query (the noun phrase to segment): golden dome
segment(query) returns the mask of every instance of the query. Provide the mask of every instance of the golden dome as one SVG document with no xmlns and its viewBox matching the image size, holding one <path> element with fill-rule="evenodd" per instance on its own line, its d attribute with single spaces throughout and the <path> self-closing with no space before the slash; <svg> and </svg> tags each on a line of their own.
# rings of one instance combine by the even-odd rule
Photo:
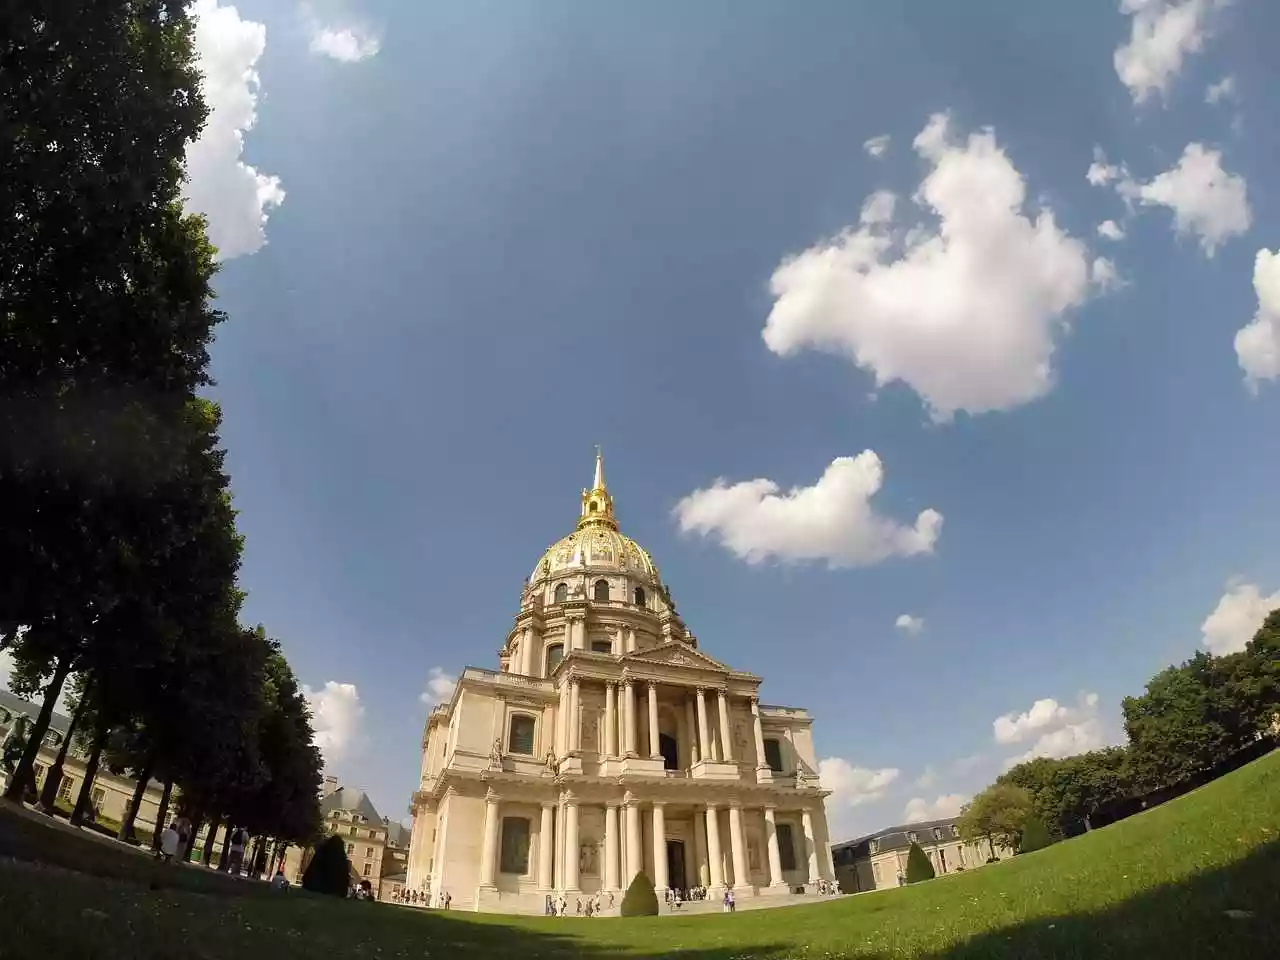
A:
<svg viewBox="0 0 1280 960">
<path fill-rule="evenodd" d="M 660 585 L 660 574 L 648 552 L 636 542 L 619 531 L 613 510 L 613 502 L 604 480 L 602 455 L 597 447 L 595 474 L 592 489 L 582 491 L 581 515 L 576 530 L 549 547 L 540 558 L 530 577 L 531 582 L 581 570 L 620 572 L 655 585 Z"/>
</svg>

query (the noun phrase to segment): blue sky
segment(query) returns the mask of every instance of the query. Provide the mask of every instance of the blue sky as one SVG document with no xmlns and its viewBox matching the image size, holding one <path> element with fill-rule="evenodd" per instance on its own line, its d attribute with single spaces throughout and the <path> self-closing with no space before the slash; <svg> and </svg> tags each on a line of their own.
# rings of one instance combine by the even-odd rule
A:
<svg viewBox="0 0 1280 960">
<path fill-rule="evenodd" d="M 228 256 L 216 287 L 227 314 L 213 356 L 245 552 L 246 619 L 265 623 L 313 693 L 330 769 L 398 818 L 414 786 L 427 696 L 466 664 L 493 667 L 525 578 L 544 547 L 570 530 L 600 442 L 623 529 L 649 548 L 706 653 L 765 677 L 764 699 L 811 708 L 837 837 L 957 806 L 1017 755 L 1081 750 L 1121 738 L 1120 698 L 1206 643 L 1232 650 L 1280 597 L 1279 430 L 1280 267 L 1257 255 L 1280 247 L 1278 7 L 1257 0 L 1105 3 L 611 3 L 352 0 L 342 5 L 200 1 L 206 70 L 221 77 L 210 134 L 191 154 L 191 198 Z"/>
</svg>

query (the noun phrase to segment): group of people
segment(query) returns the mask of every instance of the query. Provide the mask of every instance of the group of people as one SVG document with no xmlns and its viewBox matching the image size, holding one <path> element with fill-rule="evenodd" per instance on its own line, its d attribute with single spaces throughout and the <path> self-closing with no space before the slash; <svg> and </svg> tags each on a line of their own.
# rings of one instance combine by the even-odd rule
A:
<svg viewBox="0 0 1280 960">
<path fill-rule="evenodd" d="M 442 890 L 433 898 L 430 890 L 413 890 L 405 889 L 398 892 L 393 898 L 393 902 L 414 906 L 429 907 L 437 907 L 445 910 L 450 909 L 452 898 L 448 892 Z"/>
<path fill-rule="evenodd" d="M 159 849 L 156 853 L 156 858 L 171 863 L 182 854 L 186 854 L 191 837 L 191 823 L 186 817 L 180 817 L 173 820 L 161 833 Z M 219 865 L 219 869 L 239 876 L 244 870 L 244 856 L 249 834 L 241 827 L 237 827 L 230 835 L 225 856 Z"/>
<path fill-rule="evenodd" d="M 585 901 L 581 896 L 576 898 L 574 915 L 587 917 L 598 916 L 605 910 L 604 901 L 600 892 L 586 897 Z M 558 916 L 563 917 L 568 915 L 568 902 L 564 894 L 558 896 L 546 895 L 544 913 L 549 916 Z M 615 896 L 612 892 L 607 895 L 608 899 L 607 909 L 612 910 L 616 902 Z"/>
<path fill-rule="evenodd" d="M 836 895 L 842 893 L 838 882 L 830 881 L 824 879 L 818 881 L 817 888 L 817 892 L 821 895 Z"/>
</svg>

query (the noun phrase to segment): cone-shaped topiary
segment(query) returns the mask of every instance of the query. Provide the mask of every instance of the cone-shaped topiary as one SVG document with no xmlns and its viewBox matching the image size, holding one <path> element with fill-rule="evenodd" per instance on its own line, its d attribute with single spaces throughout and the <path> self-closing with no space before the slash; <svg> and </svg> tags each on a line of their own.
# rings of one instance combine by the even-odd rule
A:
<svg viewBox="0 0 1280 960">
<path fill-rule="evenodd" d="M 621 903 L 621 916 L 625 917 L 644 916 L 653 916 L 659 914 L 659 906 L 653 882 L 643 871 L 638 873 L 629 886 Z"/>
<path fill-rule="evenodd" d="M 1052 841 L 1044 822 L 1038 817 L 1033 814 L 1024 824 L 1019 847 L 1020 854 L 1041 849 L 1050 845 Z"/>
<path fill-rule="evenodd" d="M 350 866 L 346 853 L 344 841 L 334 834 L 320 843 L 304 873 L 302 880 L 302 888 L 313 892 L 344 897 L 348 894 L 350 879 Z"/>
<path fill-rule="evenodd" d="M 912 843 L 909 849 L 905 877 L 908 884 L 935 878 L 934 868 L 923 850 L 918 843 Z"/>
</svg>

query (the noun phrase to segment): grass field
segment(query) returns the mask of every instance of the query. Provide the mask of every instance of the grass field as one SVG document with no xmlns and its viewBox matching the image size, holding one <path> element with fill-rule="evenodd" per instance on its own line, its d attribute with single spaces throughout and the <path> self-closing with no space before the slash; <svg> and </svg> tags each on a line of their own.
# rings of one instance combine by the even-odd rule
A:
<svg viewBox="0 0 1280 960">
<path fill-rule="evenodd" d="M 520 918 L 422 911 L 314 897 L 295 890 L 280 894 L 197 869 L 157 867 L 134 853 L 0 813 L 0 958 L 241 958 L 472 958 L 676 958 L 680 960 L 729 960 L 733 958 L 933 958 L 949 960 L 1071 958 L 1080 960 L 1280 957 L 1280 752 L 1161 808 L 1037 853 L 919 885 L 812 905 L 725 915 L 635 920 Z"/>
</svg>

